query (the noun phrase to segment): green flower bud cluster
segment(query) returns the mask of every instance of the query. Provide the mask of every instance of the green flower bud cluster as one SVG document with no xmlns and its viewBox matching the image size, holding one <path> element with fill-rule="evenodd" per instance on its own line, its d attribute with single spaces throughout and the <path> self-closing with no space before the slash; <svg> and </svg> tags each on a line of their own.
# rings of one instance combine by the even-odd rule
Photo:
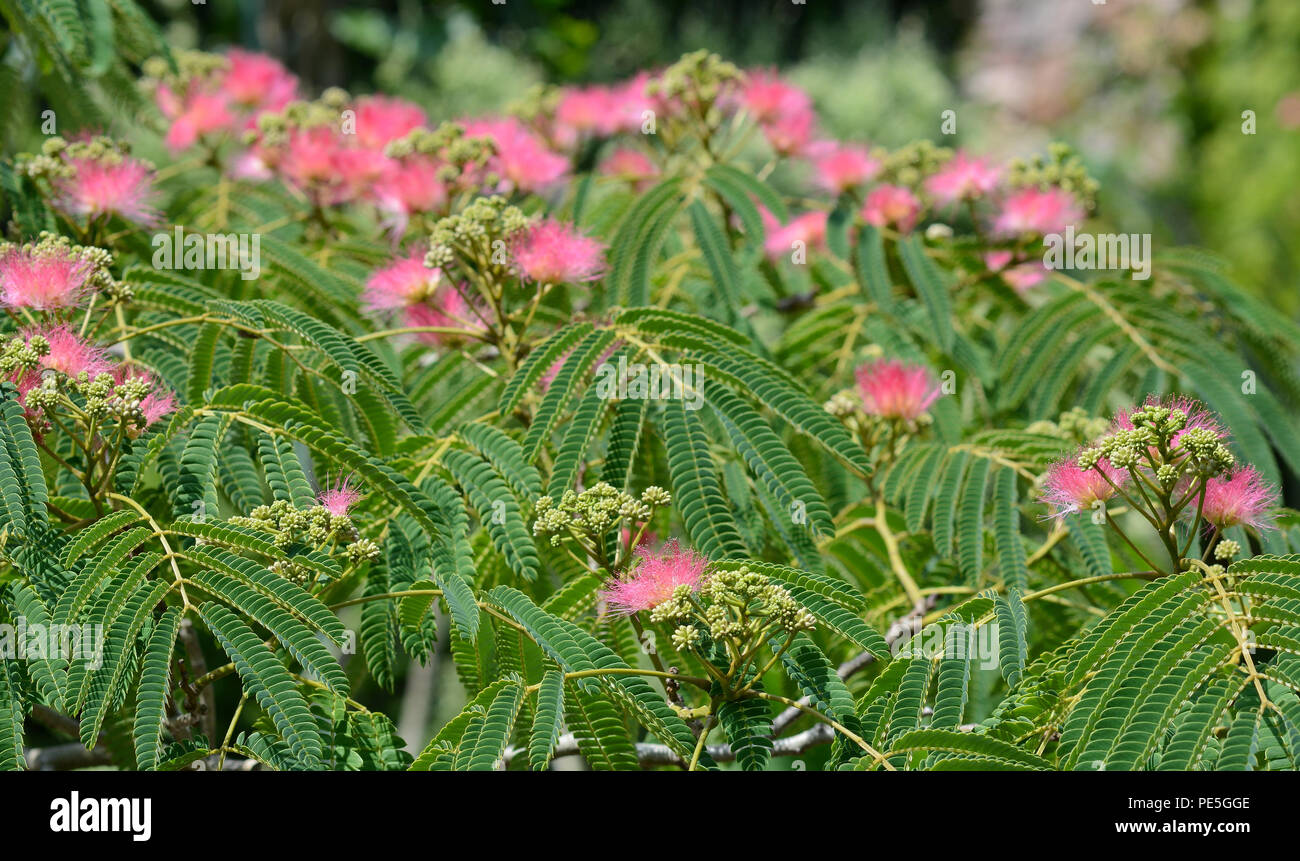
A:
<svg viewBox="0 0 1300 861">
<path fill-rule="evenodd" d="M 535 504 L 536 519 L 533 528 L 534 535 L 541 537 L 549 536 L 552 546 L 558 546 L 566 535 L 576 535 L 598 544 L 611 530 L 627 521 L 644 522 L 651 518 L 655 509 L 671 504 L 671 494 L 659 486 L 649 486 L 642 493 L 639 499 L 624 491 L 618 490 L 606 482 L 601 482 L 579 493 L 572 490 L 566 491 L 558 503 L 550 497 L 541 497 Z"/>
<path fill-rule="evenodd" d="M 1046 420 L 1034 422 L 1025 428 L 1027 432 L 1054 436 L 1076 443 L 1082 443 L 1099 437 L 1106 433 L 1109 424 L 1105 418 L 1092 416 L 1081 407 L 1074 407 L 1060 414 L 1056 422 Z"/>
<path fill-rule="evenodd" d="M 193 50 L 181 50 L 172 52 L 176 67 L 175 71 L 165 58 L 158 56 L 149 57 L 141 66 L 143 75 L 139 82 L 142 89 L 152 92 L 160 85 L 165 85 L 177 91 L 184 91 L 192 81 L 209 79 L 229 67 L 229 59 L 219 54 Z"/>
<path fill-rule="evenodd" d="M 679 585 L 671 598 L 655 607 L 651 614 L 651 622 L 673 624 L 672 645 L 680 650 L 703 647 L 708 642 L 722 644 L 735 656 L 750 656 L 774 634 L 781 633 L 790 636 L 815 627 L 816 621 L 812 614 L 795 600 L 785 588 L 746 566 L 734 571 L 715 571 L 706 577 L 694 593 L 689 585 Z"/>
<path fill-rule="evenodd" d="M 646 94 L 653 97 L 657 96 L 667 100 L 679 100 L 704 108 L 710 107 L 727 88 L 743 79 L 743 74 L 737 66 L 706 50 L 699 50 L 685 55 L 664 70 L 660 77 L 647 83 Z"/>
<path fill-rule="evenodd" d="M 258 506 L 246 516 L 234 516 L 229 519 L 230 524 L 268 535 L 278 549 L 305 548 L 316 550 L 327 550 L 338 541 L 346 543 L 344 550 L 349 563 L 355 565 L 378 556 L 381 552 L 379 546 L 369 539 L 361 537 L 349 516 L 334 514 L 321 505 L 299 509 L 287 500 L 277 500 L 272 504 Z M 277 561 L 269 567 L 273 572 L 300 585 L 308 585 L 317 577 L 316 572 L 290 559 Z"/>
<path fill-rule="evenodd" d="M 1241 546 L 1239 542 L 1229 539 L 1221 539 L 1215 547 L 1214 556 L 1217 560 L 1224 562 L 1228 562 L 1238 555 L 1241 551 Z"/>
<path fill-rule="evenodd" d="M 504 196 L 477 197 L 459 213 L 439 219 L 433 226 L 430 236 L 430 248 L 424 263 L 431 268 L 447 267 L 459 260 L 480 271 L 489 270 L 501 276 L 510 270 L 509 255 L 501 256 L 498 241 L 507 243 L 514 235 L 529 225 L 529 219 L 519 208 L 508 203 Z"/>
<path fill-rule="evenodd" d="M 1016 159 L 1009 164 L 1009 184 L 1014 188 L 1036 187 L 1045 192 L 1053 185 L 1071 194 L 1083 203 L 1089 212 L 1095 208 L 1100 184 L 1089 175 L 1083 163 L 1067 144 L 1057 142 L 1049 145 L 1049 160 L 1045 161 L 1041 155 L 1036 155 L 1032 160 Z"/>
<path fill-rule="evenodd" d="M 520 98 L 507 104 L 506 112 L 526 123 L 540 125 L 547 123 L 554 117 L 563 94 L 563 88 L 552 84 L 535 84 L 528 88 Z"/>
<path fill-rule="evenodd" d="M 885 181 L 896 184 L 915 187 L 926 177 L 938 171 L 955 154 L 951 148 L 939 147 L 929 140 L 918 140 L 891 152 L 878 153 L 882 164 L 881 178 Z"/>
<path fill-rule="evenodd" d="M 49 345 L 45 338 L 39 335 L 33 335 L 29 340 L 17 336 L 8 338 L 0 349 L 0 376 L 9 377 L 17 373 L 34 370 L 39 367 L 41 358 L 49 354 Z"/>
<path fill-rule="evenodd" d="M 70 162 L 74 160 L 88 160 L 110 165 L 119 164 L 130 155 L 131 151 L 129 144 L 102 135 L 83 140 L 70 142 L 59 136 L 52 136 L 43 141 L 41 153 L 37 155 L 27 154 L 19 155 L 15 160 L 17 171 L 34 179 L 44 179 L 69 178 L 75 176 L 75 171 Z M 142 164 L 152 170 L 152 164 L 141 160 Z"/>
<path fill-rule="evenodd" d="M 467 136 L 463 125 L 453 122 L 443 122 L 436 129 L 416 128 L 402 138 L 392 141 L 384 151 L 389 157 L 401 159 L 416 155 L 423 155 L 435 158 L 439 162 L 438 179 L 445 183 L 455 182 L 468 170 L 484 168 L 497 149 L 491 138 L 483 136 Z"/>
<path fill-rule="evenodd" d="M 341 112 L 351 103 L 351 96 L 344 90 L 335 87 L 325 90 L 319 98 L 313 101 L 294 100 L 277 113 L 266 112 L 258 116 L 256 128 L 244 133 L 244 144 L 250 144 L 259 141 L 266 146 L 274 148 L 285 145 L 292 131 L 311 129 L 340 124 Z"/>
</svg>

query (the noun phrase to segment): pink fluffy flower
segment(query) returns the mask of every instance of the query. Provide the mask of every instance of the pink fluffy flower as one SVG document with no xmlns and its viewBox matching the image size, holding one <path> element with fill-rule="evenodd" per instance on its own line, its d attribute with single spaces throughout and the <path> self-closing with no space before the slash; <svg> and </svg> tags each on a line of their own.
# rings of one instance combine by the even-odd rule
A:
<svg viewBox="0 0 1300 861">
<path fill-rule="evenodd" d="M 1008 267 L 1014 256 L 1011 251 L 993 251 L 984 254 L 984 262 L 990 271 L 998 273 L 1006 283 L 1020 294 L 1044 281 L 1050 273 L 1040 260 L 1032 260 Z"/>
<path fill-rule="evenodd" d="M 171 122 L 164 142 L 173 153 L 189 148 L 203 136 L 228 130 L 236 123 L 228 107 L 226 98 L 218 94 L 200 91 L 192 92 L 182 99 L 172 96 L 168 98 L 166 88 L 160 88 L 159 103 Z"/>
<path fill-rule="evenodd" d="M 856 371 L 856 377 L 865 410 L 868 414 L 893 419 L 914 420 L 927 410 L 941 394 L 941 389 L 925 367 L 907 364 L 894 360 L 880 359 L 859 367 Z"/>
<path fill-rule="evenodd" d="M 775 260 L 790 254 L 794 250 L 796 242 L 802 242 L 805 249 L 813 247 L 821 247 L 825 245 L 828 213 L 814 210 L 797 216 L 783 226 L 765 209 L 761 209 L 767 232 L 765 251 L 770 259 Z"/>
<path fill-rule="evenodd" d="M 10 308 L 22 308 L 44 311 L 74 306 L 83 298 L 89 288 L 89 282 L 95 268 L 92 264 L 65 245 L 42 246 L 10 246 L 0 253 L 0 305 Z"/>
<path fill-rule="evenodd" d="M 145 427 L 149 427 L 157 421 L 175 411 L 177 407 L 177 398 L 171 391 L 161 388 L 155 388 L 141 401 L 140 408 L 144 417 Z"/>
<path fill-rule="evenodd" d="M 569 164 L 567 159 L 548 150 L 542 140 L 514 118 L 495 120 L 473 120 L 465 123 L 466 136 L 486 136 L 494 142 L 497 151 L 489 162 L 489 169 L 497 174 L 505 185 L 523 192 L 539 191 L 554 184 L 567 172 Z"/>
<path fill-rule="evenodd" d="M 401 99 L 381 96 L 368 96 L 358 99 L 354 107 L 356 122 L 356 138 L 359 145 L 366 149 L 381 150 L 389 143 L 406 135 L 416 128 L 427 125 L 426 113 L 416 105 Z"/>
<path fill-rule="evenodd" d="M 296 77 L 289 72 L 274 58 L 261 54 L 233 49 L 226 54 L 229 64 L 221 80 L 221 91 L 230 101 L 247 110 L 255 109 L 259 112 L 268 111 L 279 111 L 296 97 L 298 82 Z"/>
<path fill-rule="evenodd" d="M 66 323 L 53 326 L 25 330 L 23 334 L 29 342 L 33 336 L 43 337 L 49 345 L 49 353 L 41 359 L 41 367 L 58 371 L 75 378 L 84 371 L 92 380 L 98 373 L 108 372 L 113 368 L 105 352 L 77 335 Z"/>
<path fill-rule="evenodd" d="M 1034 188 L 1027 188 L 1014 193 L 1004 201 L 994 224 L 994 230 L 999 236 L 1018 237 L 1026 234 L 1041 235 L 1063 231 L 1066 227 L 1082 220 L 1085 214 L 1083 208 L 1073 196 L 1060 188 L 1053 187 L 1045 191 Z"/>
<path fill-rule="evenodd" d="M 558 136 L 567 144 L 572 144 L 585 135 L 608 136 L 618 130 L 621 121 L 619 97 L 612 89 L 600 86 L 581 88 L 567 88 L 563 93 L 555 110 L 555 121 L 559 129 Z"/>
<path fill-rule="evenodd" d="M 943 168 L 926 180 L 925 187 L 940 205 L 946 205 L 960 200 L 973 199 L 987 194 L 995 188 L 1001 172 L 984 159 L 970 158 L 963 152 L 958 152 Z"/>
<path fill-rule="evenodd" d="M 757 122 L 766 124 L 777 121 L 784 117 L 809 113 L 811 109 L 811 100 L 803 90 L 790 84 L 773 72 L 758 71 L 749 73 L 748 78 L 740 93 L 739 101 L 753 116 Z"/>
<path fill-rule="evenodd" d="M 362 494 L 350 484 L 350 480 L 341 476 L 320 492 L 317 498 L 321 505 L 334 516 L 346 516 L 350 508 L 361 499 Z"/>
<path fill-rule="evenodd" d="M 616 150 L 601 162 L 599 166 L 600 173 L 634 183 L 641 186 L 660 174 L 653 162 L 644 154 L 636 150 L 628 148 L 621 148 Z"/>
<path fill-rule="evenodd" d="M 765 137 L 774 151 L 781 155 L 797 155 L 805 153 L 812 144 L 816 123 L 815 114 L 809 109 L 802 111 L 789 113 L 760 124 Z"/>
<path fill-rule="evenodd" d="M 1235 468 L 1227 478 L 1212 478 L 1207 482 L 1202 513 L 1205 519 L 1219 528 L 1246 525 L 1259 529 L 1268 527 L 1272 523 L 1268 513 L 1276 504 L 1277 498 L 1275 491 L 1265 482 L 1253 465 Z"/>
<path fill-rule="evenodd" d="M 1098 502 L 1108 500 L 1117 493 L 1116 487 L 1122 487 L 1129 477 L 1127 472 L 1116 467 L 1103 458 L 1098 463 L 1097 468 L 1084 470 L 1074 458 L 1055 463 L 1049 470 L 1044 481 L 1042 500 L 1054 509 L 1053 516 L 1059 517 L 1072 513 L 1092 509 Z"/>
<path fill-rule="evenodd" d="M 152 205 L 154 193 L 154 170 L 149 164 L 131 157 L 116 155 L 104 158 L 79 157 L 67 159 L 65 164 L 73 170 L 70 176 L 57 177 L 53 182 L 56 193 L 55 205 L 66 213 L 88 218 L 114 214 L 134 223 L 148 225 L 156 223 L 159 217 Z"/>
<path fill-rule="evenodd" d="M 892 226 L 904 233 L 910 232 L 919 220 L 921 209 L 920 200 L 906 187 L 885 184 L 874 188 L 867 196 L 860 214 L 866 222 L 878 228 Z"/>
<path fill-rule="evenodd" d="M 671 598 L 678 586 L 687 585 L 693 592 L 699 588 L 708 559 L 692 550 L 681 550 L 674 540 L 656 555 L 643 545 L 637 548 L 636 555 L 641 560 L 628 579 L 610 581 L 601 595 L 614 611 L 626 615 L 650 610 Z"/>
<path fill-rule="evenodd" d="M 871 157 L 863 147 L 832 142 L 825 142 L 814 147 L 809 153 L 815 171 L 817 184 L 830 193 L 837 194 L 858 186 L 875 177 L 882 167 L 879 161 Z"/>
<path fill-rule="evenodd" d="M 455 285 L 445 284 L 424 302 L 406 307 L 402 323 L 408 327 L 453 328 L 480 330 L 484 327 L 459 289 Z M 453 333 L 423 332 L 418 334 L 418 338 L 431 344 L 443 344 L 461 337 Z"/>
<path fill-rule="evenodd" d="M 441 270 L 424 266 L 424 253 L 418 250 L 374 272 L 367 281 L 361 299 L 368 311 L 389 311 L 405 309 L 423 302 L 434 294 L 441 281 Z"/>
<path fill-rule="evenodd" d="M 525 278 L 541 283 L 573 283 L 589 281 L 599 277 L 604 267 L 604 246 L 596 240 L 582 235 L 566 224 L 548 219 L 528 228 L 515 242 L 512 250 L 515 263 Z"/>
</svg>

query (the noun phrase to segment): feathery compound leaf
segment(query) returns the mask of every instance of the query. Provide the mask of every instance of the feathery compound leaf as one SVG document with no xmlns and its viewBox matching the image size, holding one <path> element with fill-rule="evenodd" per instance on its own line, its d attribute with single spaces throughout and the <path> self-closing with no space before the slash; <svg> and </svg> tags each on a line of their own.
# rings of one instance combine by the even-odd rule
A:
<svg viewBox="0 0 1300 861">
<path fill-rule="evenodd" d="M 167 719 L 166 706 L 171 686 L 171 662 L 181 616 L 178 608 L 170 608 L 156 624 L 146 647 L 137 693 L 133 736 L 137 768 L 150 771 L 159 763 L 160 737 Z"/>
<path fill-rule="evenodd" d="M 545 770 L 550 762 L 553 750 L 561 730 L 565 705 L 563 672 L 551 670 L 544 675 L 537 693 L 537 703 L 529 743 L 529 761 L 531 769 L 535 771 Z"/>
<path fill-rule="evenodd" d="M 199 614 L 233 662 L 244 685 L 271 719 L 280 735 L 294 753 L 303 768 L 318 769 L 323 750 L 318 729 L 305 700 L 293 679 L 270 650 L 239 618 L 219 604 L 208 602 L 197 607 Z"/>
<path fill-rule="evenodd" d="M 705 385 L 706 400 L 716 409 L 736 448 L 756 475 L 764 482 L 780 504 L 788 510 L 798 511 L 816 534 L 828 535 L 833 532 L 832 517 L 821 496 L 798 462 L 764 420 L 748 403 L 722 386 L 710 382 Z"/>
<path fill-rule="evenodd" d="M 629 306 L 649 305 L 649 291 L 650 269 L 657 256 L 668 228 L 680 209 L 682 201 L 680 178 L 671 178 L 641 196 L 627 212 L 610 246 L 609 254 L 610 270 L 606 280 L 609 296 L 618 304 Z"/>
<path fill-rule="evenodd" d="M 735 558 L 745 555 L 745 545 L 737 529 L 726 497 L 718 480 L 705 431 L 695 411 L 688 409 L 684 400 L 666 403 L 663 413 L 664 439 L 667 449 L 674 501 L 682 516 L 695 548 L 711 558 Z"/>
<path fill-rule="evenodd" d="M 503 555 L 513 571 L 528 580 L 535 580 L 540 562 L 531 535 L 524 522 L 518 501 L 489 463 L 467 452 L 450 449 L 444 456 L 443 463 L 463 488 L 498 551 Z"/>
<path fill-rule="evenodd" d="M 739 764 L 746 771 L 761 771 L 765 769 L 773 750 L 771 713 L 767 705 L 761 698 L 725 701 L 718 709 L 718 718 Z"/>
</svg>

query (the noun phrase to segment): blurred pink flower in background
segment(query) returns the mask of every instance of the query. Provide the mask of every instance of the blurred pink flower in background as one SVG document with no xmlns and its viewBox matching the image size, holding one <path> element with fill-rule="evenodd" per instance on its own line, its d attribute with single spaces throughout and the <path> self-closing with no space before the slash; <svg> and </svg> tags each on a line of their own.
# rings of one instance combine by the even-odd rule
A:
<svg viewBox="0 0 1300 861">
<path fill-rule="evenodd" d="M 880 171 L 882 164 L 870 156 L 865 147 L 831 141 L 823 141 L 811 145 L 807 150 L 807 155 L 813 165 L 816 181 L 820 187 L 833 194 L 839 194 L 873 179 Z"/>
<path fill-rule="evenodd" d="M 1057 187 L 1052 187 L 1045 191 L 1035 188 L 1026 188 L 1011 194 L 1002 204 L 994 224 L 994 230 L 999 236 L 1016 237 L 1028 234 L 1041 235 L 1061 232 L 1068 226 L 1082 221 L 1085 215 L 1083 207 L 1073 195 Z"/>
<path fill-rule="evenodd" d="M 960 200 L 973 199 L 986 195 L 996 187 L 1001 171 L 984 159 L 970 158 L 960 151 L 937 172 L 929 177 L 925 183 L 926 190 L 940 205 L 947 205 Z"/>
<path fill-rule="evenodd" d="M 599 277 L 604 268 L 604 245 L 595 239 L 582 235 L 567 224 L 547 219 L 529 227 L 513 241 L 512 254 L 515 264 L 524 278 L 540 283 L 573 283 L 589 281 Z"/>
<path fill-rule="evenodd" d="M 894 227 L 903 233 L 910 232 L 919 220 L 921 209 L 920 200 L 908 189 L 902 186 L 884 184 L 876 187 L 867 195 L 861 213 L 864 220 L 877 228 Z"/>
<path fill-rule="evenodd" d="M 927 368 L 917 365 L 909 365 L 897 360 L 879 359 L 856 368 L 855 376 L 865 411 L 871 415 L 889 419 L 915 420 L 930 407 L 941 394 L 941 389 Z"/>
<path fill-rule="evenodd" d="M 803 242 L 805 250 L 825 246 L 828 213 L 814 210 L 794 217 L 791 221 L 783 225 L 766 209 L 760 207 L 760 214 L 764 221 L 767 233 L 765 251 L 770 259 L 776 260 L 791 254 L 795 248 L 795 242 Z"/>
</svg>

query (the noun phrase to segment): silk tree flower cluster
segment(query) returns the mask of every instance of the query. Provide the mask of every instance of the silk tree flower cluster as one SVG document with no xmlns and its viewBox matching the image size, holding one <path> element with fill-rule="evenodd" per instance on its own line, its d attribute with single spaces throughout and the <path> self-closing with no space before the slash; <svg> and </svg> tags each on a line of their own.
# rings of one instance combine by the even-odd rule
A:
<svg viewBox="0 0 1300 861">
<path fill-rule="evenodd" d="M 787 640 L 799 632 L 815 628 L 815 619 L 809 611 L 797 603 L 785 588 L 746 567 L 734 571 L 716 570 L 706 574 L 708 560 L 691 550 L 682 550 L 674 541 L 658 553 L 642 548 L 637 550 L 638 563 L 622 577 L 610 580 L 602 594 L 607 604 L 622 614 L 648 613 L 651 623 L 671 626 L 673 646 L 680 651 L 695 651 L 718 680 L 729 687 L 762 675 L 766 668 L 757 667 L 756 657 L 774 635 L 784 634 Z M 773 655 L 768 667 L 778 658 L 781 650 Z M 725 663 L 725 673 L 714 667 Z"/>
<path fill-rule="evenodd" d="M 254 508 L 247 516 L 234 516 L 228 519 L 230 524 L 269 536 L 280 550 L 334 553 L 341 547 L 348 564 L 357 566 L 380 555 L 381 550 L 375 542 L 360 535 L 349 514 L 351 508 L 362 496 L 347 480 L 341 479 L 322 490 L 318 497 L 319 505 L 299 509 L 285 499 Z M 273 572 L 306 588 L 311 586 L 319 576 L 317 570 L 289 559 L 273 562 L 269 567 Z"/>
<path fill-rule="evenodd" d="M 535 505 L 534 535 L 548 539 L 553 546 L 560 546 L 565 542 L 573 542 L 589 557 L 611 572 L 623 567 L 646 535 L 655 511 L 671 504 L 672 496 L 667 490 L 654 485 L 646 487 L 638 497 L 615 488 L 606 482 L 600 482 L 582 491 L 566 490 L 558 502 L 549 496 L 539 498 Z M 611 534 L 617 534 L 618 538 L 611 555 L 609 541 Z"/>
<path fill-rule="evenodd" d="M 29 315 L 33 312 L 57 312 L 80 306 L 92 296 L 102 296 L 110 303 L 129 300 L 131 293 L 129 286 L 115 279 L 111 272 L 112 254 L 100 248 L 75 245 L 68 238 L 44 231 L 36 242 L 20 245 L 0 241 L 0 305 L 12 314 Z"/>
<path fill-rule="evenodd" d="M 229 140 L 237 140 L 245 132 L 255 128 L 257 118 L 263 113 L 280 111 L 298 96 L 298 80 L 277 61 L 264 55 L 233 49 L 224 55 L 195 51 L 174 51 L 175 66 L 160 57 L 151 58 L 143 64 L 141 86 L 153 95 L 168 125 L 164 141 L 173 153 L 201 144 L 214 150 Z"/>
<path fill-rule="evenodd" d="M 70 141 L 54 135 L 46 140 L 39 155 L 21 155 L 16 162 L 19 171 L 37 181 L 52 206 L 71 221 L 87 237 L 106 220 L 116 216 L 135 225 L 152 226 L 159 222 L 159 213 L 155 207 L 154 168 L 152 164 L 132 156 L 128 145 L 104 136 L 87 137 Z"/>
<path fill-rule="evenodd" d="M 98 452 L 108 441 L 133 438 L 176 408 L 175 396 L 155 379 L 151 373 L 114 362 L 110 355 L 73 332 L 66 324 L 29 327 L 5 340 L 0 356 L 0 377 L 15 385 L 29 423 L 38 435 L 58 426 L 79 431 Z"/>
<path fill-rule="evenodd" d="M 1109 523 L 1153 568 L 1174 573 L 1187 567 L 1185 558 L 1196 535 L 1205 527 L 1208 533 L 1203 560 L 1229 561 L 1240 549 L 1238 543 L 1220 540 L 1221 531 L 1234 527 L 1266 528 L 1277 496 L 1252 466 L 1237 464 L 1227 445 L 1228 437 L 1219 420 L 1198 403 L 1182 396 L 1149 400 L 1141 407 L 1118 414 L 1108 433 L 1081 448 L 1075 456 L 1054 465 L 1045 476 L 1043 498 L 1057 516 L 1088 510 L 1101 512 Z M 1117 498 L 1148 521 L 1167 550 L 1171 567 L 1164 570 L 1147 559 L 1106 510 L 1106 503 Z M 1184 524 L 1186 536 L 1180 541 L 1175 525 Z"/>
<path fill-rule="evenodd" d="M 929 369 L 923 366 L 882 358 L 864 364 L 855 370 L 856 390 L 838 393 L 825 404 L 826 410 L 842 420 L 857 437 L 867 452 L 877 450 L 886 461 L 892 460 L 907 435 L 919 431 L 929 418 L 927 411 L 942 394 L 942 388 Z"/>
</svg>

